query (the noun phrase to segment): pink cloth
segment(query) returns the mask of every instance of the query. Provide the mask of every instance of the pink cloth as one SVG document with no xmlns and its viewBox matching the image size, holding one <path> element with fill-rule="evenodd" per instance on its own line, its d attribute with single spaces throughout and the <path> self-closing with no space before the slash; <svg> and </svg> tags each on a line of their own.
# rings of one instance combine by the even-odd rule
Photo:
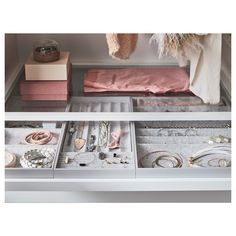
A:
<svg viewBox="0 0 236 236">
<path fill-rule="evenodd" d="M 169 67 L 167 68 L 139 68 L 117 69 L 95 69 L 89 70 L 85 78 L 84 85 L 84 92 L 88 93 L 91 92 L 142 92 L 150 92 L 156 94 L 162 94 L 168 92 L 189 92 L 189 78 L 187 72 L 182 68 Z"/>
</svg>

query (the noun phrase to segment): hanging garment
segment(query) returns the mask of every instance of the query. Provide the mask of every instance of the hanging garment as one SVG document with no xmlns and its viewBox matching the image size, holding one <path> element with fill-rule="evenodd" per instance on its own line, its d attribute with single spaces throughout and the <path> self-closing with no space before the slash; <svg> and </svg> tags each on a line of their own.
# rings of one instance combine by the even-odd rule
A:
<svg viewBox="0 0 236 236">
<path fill-rule="evenodd" d="M 158 47 L 157 50 L 159 58 L 165 55 L 170 55 L 174 57 L 178 60 L 180 66 L 185 66 L 190 63 L 190 89 L 194 94 L 202 99 L 204 103 L 215 104 L 220 103 L 220 80 L 221 58 L 221 34 L 155 34 L 151 37 L 150 42 L 156 42 Z"/>
<path fill-rule="evenodd" d="M 85 77 L 84 84 L 84 92 L 88 93 L 109 92 L 139 92 L 159 94 L 163 94 L 169 92 L 189 92 L 189 77 L 186 71 L 182 68 L 171 67 L 165 68 L 137 68 L 115 69 L 99 69 L 89 70 Z"/>
<path fill-rule="evenodd" d="M 188 55 L 190 62 L 190 89 L 194 94 L 198 96 L 206 103 L 212 104 L 216 104 L 220 102 L 220 82 L 221 60 L 221 47 L 222 43 L 221 34 L 210 34 L 205 36 L 203 42 L 203 48 L 194 53 Z"/>
<path fill-rule="evenodd" d="M 151 38 L 150 39 L 150 43 L 155 43 L 157 46 L 157 53 L 159 58 L 163 57 L 164 56 L 171 56 L 177 59 L 181 67 L 184 66 L 188 65 L 189 60 L 188 56 L 190 53 L 194 53 L 196 52 L 203 47 L 202 43 L 203 35 L 201 34 L 153 34 Z"/>
<path fill-rule="evenodd" d="M 109 52 L 109 53 L 113 58 L 118 59 L 128 59 L 130 56 L 134 51 L 136 47 L 138 38 L 138 34 L 118 34 L 112 33 L 114 34 L 106 34 L 106 38 L 108 46 Z"/>
</svg>

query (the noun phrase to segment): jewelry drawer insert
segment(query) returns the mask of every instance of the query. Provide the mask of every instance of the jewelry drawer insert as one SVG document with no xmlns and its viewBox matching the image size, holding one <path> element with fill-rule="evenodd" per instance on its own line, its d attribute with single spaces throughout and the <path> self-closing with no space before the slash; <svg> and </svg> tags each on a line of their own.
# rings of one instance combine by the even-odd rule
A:
<svg viewBox="0 0 236 236">
<path fill-rule="evenodd" d="M 195 96 L 187 95 L 183 96 L 169 96 L 149 97 L 136 97 L 132 99 L 133 106 L 133 110 L 136 112 L 225 112 L 230 111 L 230 104 L 229 100 L 222 90 L 221 102 L 220 100 L 219 104 L 214 105 L 204 104 L 201 99 Z"/>
<path fill-rule="evenodd" d="M 71 111 L 74 112 L 127 112 L 131 111 L 131 101 L 130 97 L 73 97 L 71 100 Z"/>
<path fill-rule="evenodd" d="M 58 122 L 6 122 L 5 137 L 5 170 L 6 178 L 53 178 L 53 171 L 57 154 L 59 149 L 60 141 L 62 137 L 62 124 Z"/>
<path fill-rule="evenodd" d="M 136 156 L 137 156 L 136 165 L 136 177 L 215 177 L 230 176 L 231 164 L 231 125 L 229 121 L 158 121 L 154 122 L 135 122 Z"/>
<path fill-rule="evenodd" d="M 135 167 L 131 136 L 131 127 L 130 122 L 102 121 L 81 121 L 79 122 L 68 122 L 65 131 L 64 138 L 60 154 L 58 158 L 54 175 L 55 178 L 135 178 Z"/>
</svg>

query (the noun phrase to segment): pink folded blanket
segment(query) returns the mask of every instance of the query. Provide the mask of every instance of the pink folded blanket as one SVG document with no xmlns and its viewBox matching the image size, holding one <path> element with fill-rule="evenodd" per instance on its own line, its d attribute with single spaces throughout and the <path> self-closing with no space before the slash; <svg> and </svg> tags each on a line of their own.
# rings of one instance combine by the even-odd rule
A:
<svg viewBox="0 0 236 236">
<path fill-rule="evenodd" d="M 189 92 L 189 77 L 186 71 L 182 68 L 168 67 L 164 68 L 138 68 L 116 69 L 93 69 L 89 70 L 85 77 L 84 84 L 84 92 L 88 93 L 99 92 L 144 92 L 158 94 L 162 94 L 168 92 Z"/>
</svg>

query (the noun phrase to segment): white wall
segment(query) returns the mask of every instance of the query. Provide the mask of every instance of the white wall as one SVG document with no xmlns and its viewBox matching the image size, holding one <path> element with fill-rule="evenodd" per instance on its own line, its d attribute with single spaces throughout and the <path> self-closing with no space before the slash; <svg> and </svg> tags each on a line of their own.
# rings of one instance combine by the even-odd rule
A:
<svg viewBox="0 0 236 236">
<path fill-rule="evenodd" d="M 71 52 L 72 63 L 85 64 L 108 64 L 106 65 L 115 64 L 164 64 L 169 63 L 174 64 L 178 63 L 173 58 L 159 59 L 158 58 L 155 52 L 155 46 L 149 44 L 150 35 L 146 34 L 139 34 L 138 43 L 137 48 L 130 58 L 130 59 L 125 61 L 121 61 L 113 59 L 109 56 L 106 41 L 105 34 L 19 34 L 17 36 L 19 48 L 19 53 L 20 59 L 23 63 L 31 51 L 34 44 L 37 40 L 50 38 L 58 41 L 61 46 L 61 50 L 67 50 Z"/>
<path fill-rule="evenodd" d="M 6 34 L 5 37 L 5 79 L 7 80 L 15 71 L 17 67 L 19 62 L 17 46 L 17 38 L 16 34 Z"/>
</svg>

